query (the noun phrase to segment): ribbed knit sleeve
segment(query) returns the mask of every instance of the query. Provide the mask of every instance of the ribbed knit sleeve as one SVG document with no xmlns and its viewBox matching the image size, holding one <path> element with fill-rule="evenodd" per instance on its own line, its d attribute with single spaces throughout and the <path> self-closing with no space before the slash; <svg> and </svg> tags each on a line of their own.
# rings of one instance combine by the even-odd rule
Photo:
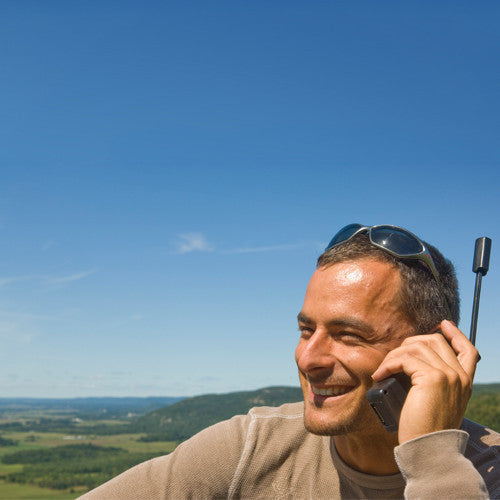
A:
<svg viewBox="0 0 500 500">
<path fill-rule="evenodd" d="M 468 435 L 464 430 L 445 430 L 423 436 L 407 442 L 395 448 L 395 456 L 399 467 L 406 481 L 405 498 L 412 499 L 437 499 L 442 498 L 465 499 L 488 499 L 489 495 L 482 477 L 471 462 L 463 454 L 467 445 Z"/>
</svg>

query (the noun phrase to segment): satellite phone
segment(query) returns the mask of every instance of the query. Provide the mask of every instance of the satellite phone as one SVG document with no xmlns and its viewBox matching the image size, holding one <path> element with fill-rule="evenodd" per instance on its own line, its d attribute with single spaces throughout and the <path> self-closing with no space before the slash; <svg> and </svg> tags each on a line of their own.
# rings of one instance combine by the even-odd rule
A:
<svg viewBox="0 0 500 500">
<path fill-rule="evenodd" d="M 389 432 L 396 432 L 398 429 L 400 413 L 408 392 L 411 387 L 411 381 L 410 377 L 403 373 L 398 373 L 374 384 L 372 388 L 367 391 L 367 398 L 372 408 L 384 427 Z M 476 240 L 473 265 L 473 272 L 476 273 L 476 279 L 471 324 L 469 340 L 475 346 L 477 323 L 482 276 L 487 274 L 489 267 L 491 244 L 491 239 L 487 237 L 481 237 Z"/>
</svg>

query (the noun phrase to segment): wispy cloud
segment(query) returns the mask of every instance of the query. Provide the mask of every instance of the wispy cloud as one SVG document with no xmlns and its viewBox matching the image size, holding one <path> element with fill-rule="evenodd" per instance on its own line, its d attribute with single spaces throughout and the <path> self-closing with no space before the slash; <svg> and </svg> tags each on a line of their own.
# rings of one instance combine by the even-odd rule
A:
<svg viewBox="0 0 500 500">
<path fill-rule="evenodd" d="M 289 244 L 273 245 L 253 247 L 244 247 L 231 249 L 223 251 L 220 253 L 229 254 L 235 254 L 254 253 L 263 252 L 286 251 L 292 250 L 301 247 L 305 245 L 301 243 L 299 244 Z"/>
<path fill-rule="evenodd" d="M 48 284 L 55 286 L 61 286 L 73 282 L 78 281 L 96 272 L 96 270 L 88 270 L 90 271 L 85 271 L 78 273 L 72 274 L 67 276 L 57 277 L 51 276 L 45 277 Z"/>
<path fill-rule="evenodd" d="M 0 287 L 3 287 L 21 282 L 31 281 L 36 283 L 37 282 L 41 285 L 56 287 L 60 287 L 73 282 L 78 281 L 96 272 L 95 269 L 64 276 L 44 275 L 30 275 L 6 277 L 0 277 Z"/>
<path fill-rule="evenodd" d="M 232 254 L 246 254 L 270 252 L 283 252 L 292 251 L 301 248 L 313 246 L 315 249 L 322 250 L 325 246 L 317 242 L 305 241 L 298 243 L 289 243 L 273 245 L 247 246 L 236 247 L 225 249 L 219 247 L 217 248 L 209 242 L 203 233 L 199 232 L 192 232 L 179 234 L 174 242 L 176 254 L 185 254 L 195 252 L 214 252 L 227 255 Z"/>
<path fill-rule="evenodd" d="M 187 233 L 179 234 L 175 243 L 176 247 L 176 253 L 183 254 L 194 252 L 209 252 L 214 250 L 213 246 L 211 245 L 202 233 L 193 232 Z"/>
</svg>

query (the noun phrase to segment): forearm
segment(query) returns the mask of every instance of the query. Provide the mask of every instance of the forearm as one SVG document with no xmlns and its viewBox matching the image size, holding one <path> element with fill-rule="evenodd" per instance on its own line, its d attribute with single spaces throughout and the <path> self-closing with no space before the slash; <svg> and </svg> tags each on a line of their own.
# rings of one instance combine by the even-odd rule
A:
<svg viewBox="0 0 500 500">
<path fill-rule="evenodd" d="M 461 498 L 488 499 L 489 495 L 483 479 L 472 463 L 463 455 L 468 439 L 468 434 L 460 430 L 446 430 L 429 434 L 407 442 L 395 448 L 395 456 L 399 467 L 406 481 L 405 498 L 411 499 L 428 498 Z"/>
</svg>

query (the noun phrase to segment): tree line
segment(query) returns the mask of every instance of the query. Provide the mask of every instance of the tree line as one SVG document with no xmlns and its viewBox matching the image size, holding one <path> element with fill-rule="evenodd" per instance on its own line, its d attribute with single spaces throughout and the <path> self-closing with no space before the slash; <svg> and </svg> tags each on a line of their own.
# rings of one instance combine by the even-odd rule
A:
<svg viewBox="0 0 500 500">
<path fill-rule="evenodd" d="M 164 455 L 165 451 L 152 454 L 142 453 L 132 453 L 122 448 L 112 447 L 103 447 L 90 444 L 71 444 L 50 448 L 31 450 L 24 450 L 2 456 L 2 462 L 6 464 L 23 464 L 23 471 L 9 473 L 5 476 L 5 480 L 15 483 L 36 485 L 42 487 L 57 489 L 69 489 L 77 487 L 92 489 L 133 466 L 156 456 Z"/>
</svg>

